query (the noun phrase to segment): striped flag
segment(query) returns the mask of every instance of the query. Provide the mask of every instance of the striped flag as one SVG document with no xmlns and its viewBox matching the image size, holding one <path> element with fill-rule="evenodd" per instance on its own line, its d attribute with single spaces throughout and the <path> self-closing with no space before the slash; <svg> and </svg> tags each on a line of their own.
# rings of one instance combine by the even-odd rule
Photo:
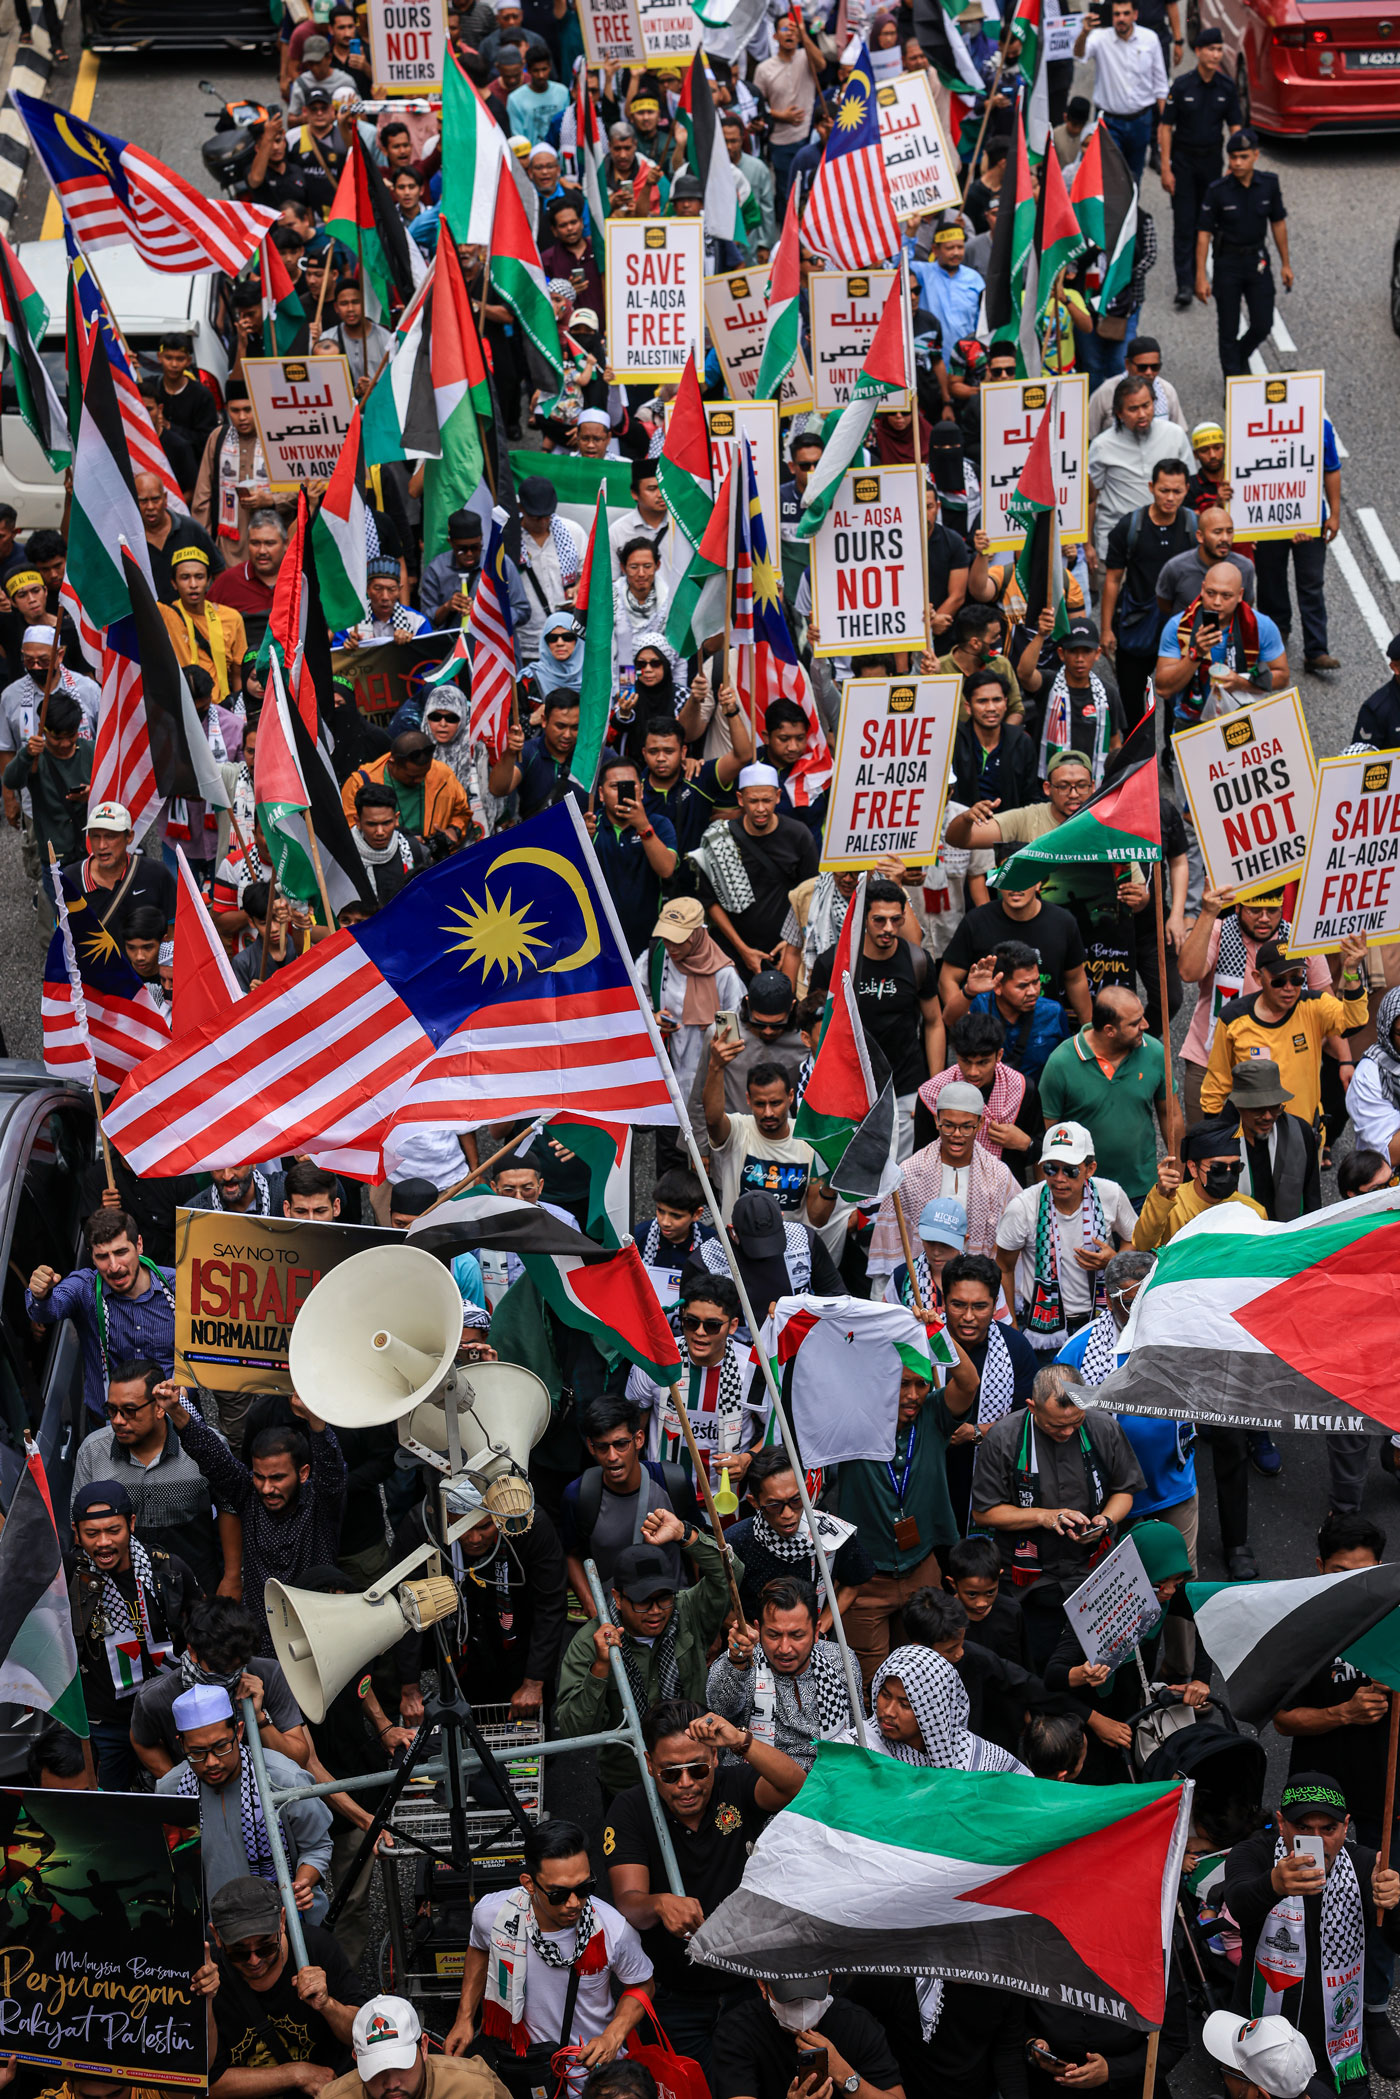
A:
<svg viewBox="0 0 1400 2099">
<path fill-rule="evenodd" d="M 1400 1563 L 1391 1562 L 1295 1579 L 1230 1583 L 1188 1581 L 1187 1595 L 1202 1642 L 1210 1639 L 1210 1653 L 1220 1673 L 1232 1713 L 1257 1725 L 1295 1704 L 1307 1681 L 1342 1655 L 1360 1672 L 1394 1683 L 1396 1622 L 1400 1607 Z"/>
<path fill-rule="evenodd" d="M 246 994 L 233 969 L 204 899 L 192 875 L 182 847 L 177 844 L 177 899 L 174 938 L 174 977 L 171 1010 L 171 1034 L 179 1040 L 207 1022 L 222 1020 Z"/>
<path fill-rule="evenodd" d="M 600 485 L 575 597 L 576 610 L 584 626 L 584 650 L 580 683 L 579 731 L 571 764 L 572 777 L 591 794 L 601 760 L 610 714 L 613 680 L 615 606 L 605 489 Z"/>
<path fill-rule="evenodd" d="M 464 242 L 485 248 L 490 245 L 498 185 L 507 152 L 505 136 L 449 45 L 445 55 L 441 125 L 442 145 L 442 171 L 441 210 Z"/>
<path fill-rule="evenodd" d="M 423 524 L 425 561 L 448 548 L 447 518 L 468 501 L 483 478 L 484 458 L 478 416 L 491 417 L 491 404 L 485 364 L 454 238 L 443 222 L 429 316 L 424 325 L 428 342 L 436 448 L 425 457 Z"/>
<path fill-rule="evenodd" d="M 322 584 L 322 602 L 328 627 L 336 631 L 358 624 L 365 616 L 367 601 L 367 556 L 363 418 L 363 403 L 356 405 L 349 430 L 311 528 Z"/>
<path fill-rule="evenodd" d="M 801 221 L 802 235 L 808 246 L 838 270 L 853 271 L 883 264 L 899 251 L 901 235 L 892 200 L 880 136 L 869 52 L 862 42 L 859 56 L 835 106 L 834 121 Z"/>
<path fill-rule="evenodd" d="M 1008 508 L 1008 524 L 1025 530 L 1025 538 L 1015 565 L 1016 578 L 1026 604 L 1026 625 L 1035 630 L 1042 610 L 1051 609 L 1054 619 L 1050 638 L 1058 644 L 1068 636 L 1069 622 L 1053 453 L 1055 424 L 1061 416 L 1057 384 L 1053 387 Z M 1068 742 L 1068 734 L 1051 739 L 1052 743 Z"/>
<path fill-rule="evenodd" d="M 753 695 L 746 692 L 744 659 L 738 681 L 741 703 L 762 721 L 771 702 L 782 697 L 801 707 L 807 718 L 809 730 L 807 748 L 784 782 L 790 800 L 796 808 L 810 807 L 829 786 L 834 763 L 808 679 L 797 655 L 784 608 L 780 568 L 771 557 L 750 451 L 748 500 L 753 562 L 754 621 Z"/>
<path fill-rule="evenodd" d="M 669 1090 L 656 1056 L 650 1019 L 580 812 L 572 796 L 502 836 L 468 847 L 420 874 L 367 922 L 332 935 L 284 970 L 260 996 L 152 1058 L 128 1079 L 106 1123 L 136 1172 L 172 1174 L 236 1158 L 355 1146 L 388 1124 L 470 1128 L 566 1108 L 634 1123 L 674 1123 Z"/>
<path fill-rule="evenodd" d="M 751 446 L 745 437 L 736 451 L 731 487 L 733 510 L 730 538 L 732 583 L 730 640 L 735 649 L 751 646 L 755 639 L 755 597 L 753 519 L 757 506 Z"/>
<path fill-rule="evenodd" d="M 57 925 L 47 952 L 41 999 L 41 1025 L 44 1068 L 50 1075 L 90 1085 L 94 1075 L 103 1094 L 113 1092 L 138 1065 L 168 1046 L 170 1037 L 165 1017 L 125 956 L 113 933 L 99 921 L 83 893 L 68 895 L 58 883 Z"/>
<path fill-rule="evenodd" d="M 573 109 L 575 162 L 591 225 L 591 237 L 594 255 L 600 271 L 605 268 L 606 246 L 604 229 L 607 216 L 607 191 L 602 172 L 607 151 L 597 110 L 589 93 L 587 68 L 580 67 L 577 74 Z"/>
<path fill-rule="evenodd" d="M 686 155 L 691 171 L 701 182 L 706 233 L 733 242 L 741 238 L 737 172 L 729 156 L 718 114 L 705 53 L 697 48 L 682 84 L 679 113 L 686 126 Z"/>
<path fill-rule="evenodd" d="M 268 236 L 260 245 L 260 276 L 263 306 L 263 339 L 267 356 L 284 357 L 306 353 L 309 335 L 308 317 L 279 250 Z"/>
<path fill-rule="evenodd" d="M 1115 139 L 1100 119 L 1087 132 L 1069 197 L 1085 238 L 1100 251 L 1102 276 L 1097 302 L 1099 312 L 1106 310 L 1131 281 L 1135 260 L 1139 192 Z"/>
<path fill-rule="evenodd" d="M 527 1274 L 550 1309 L 568 1326 L 587 1335 L 605 1357 L 622 1353 L 659 1384 L 670 1384 L 680 1378 L 681 1366 L 675 1335 L 665 1316 L 635 1242 L 629 1240 L 614 1253 L 599 1260 L 570 1255 L 526 1253 L 520 1257 Z"/>
<path fill-rule="evenodd" d="M 848 405 L 829 414 L 822 429 L 823 452 L 804 489 L 796 537 L 805 541 L 813 537 L 830 511 L 846 471 L 857 461 L 877 410 L 890 390 L 909 388 L 913 379 L 909 349 L 909 309 L 902 270 L 894 279 Z"/>
<path fill-rule="evenodd" d="M 507 514 L 498 507 L 493 513 L 489 538 L 475 595 L 473 595 L 464 633 L 472 649 L 470 684 L 471 692 L 470 741 L 485 740 L 494 757 L 503 752 L 511 718 L 515 673 L 513 618 L 505 579 L 502 530 Z"/>
<path fill-rule="evenodd" d="M 324 227 L 361 260 L 365 311 L 370 320 L 388 321 L 390 314 L 410 301 L 428 266 L 421 250 L 411 238 L 383 175 L 364 149 L 356 129 Z"/>
<path fill-rule="evenodd" d="M 664 626 L 665 637 L 673 649 L 685 656 L 699 653 L 705 641 L 723 631 L 729 578 L 733 558 L 734 492 L 739 466 L 737 451 L 731 448 L 727 465 L 703 535 L 673 593 Z"/>
<path fill-rule="evenodd" d="M 178 274 L 217 269 L 236 276 L 279 214 L 269 207 L 206 197 L 149 153 L 35 97 L 12 89 L 10 95 L 79 244 L 89 251 L 130 244 L 152 269 Z"/>
<path fill-rule="evenodd" d="M 72 229 L 65 223 L 64 233 L 68 256 L 69 336 L 69 399 L 85 385 L 94 331 L 101 333 L 117 398 L 121 423 L 134 473 L 152 473 L 162 482 L 170 512 L 182 518 L 190 513 L 141 395 L 121 338 L 111 318 L 100 285 L 73 238 Z"/>
<path fill-rule="evenodd" d="M 773 255 L 767 295 L 767 323 L 754 395 L 758 401 L 779 400 L 784 382 L 797 359 L 800 346 L 801 310 L 800 234 L 797 185 L 790 190 L 778 246 Z"/>
<path fill-rule="evenodd" d="M 86 1740 L 89 1732 L 63 1557 L 48 1483 L 38 1445 L 25 1436 L 25 1466 L 15 1485 L 0 1540 L 0 1697 L 14 1705 L 46 1712 L 73 1734 Z"/>
<path fill-rule="evenodd" d="M 89 799 L 92 808 L 104 801 L 118 801 L 133 818 L 133 848 L 159 814 L 163 798 L 155 777 L 145 706 L 144 687 L 139 657 L 111 641 L 117 629 L 102 629 L 100 648 L 100 700 Z"/>
<path fill-rule="evenodd" d="M 557 321 L 548 293 L 539 251 L 514 180 L 499 182 L 490 245 L 489 277 L 495 291 L 513 315 L 528 342 L 540 356 L 557 386 L 563 380 L 563 357 Z"/>
</svg>

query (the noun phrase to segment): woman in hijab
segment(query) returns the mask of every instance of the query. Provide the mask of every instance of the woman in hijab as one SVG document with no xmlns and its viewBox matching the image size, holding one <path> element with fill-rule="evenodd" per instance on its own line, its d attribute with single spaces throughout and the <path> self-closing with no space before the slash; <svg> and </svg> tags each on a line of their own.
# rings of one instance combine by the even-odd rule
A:
<svg viewBox="0 0 1400 2099">
<path fill-rule="evenodd" d="M 727 957 L 707 931 L 703 906 L 697 898 L 676 898 L 665 904 L 655 927 L 649 953 L 637 958 L 637 972 L 649 984 L 651 999 L 683 1097 L 688 1100 L 719 1009 L 737 1010 L 744 997 L 744 985 Z"/>
<path fill-rule="evenodd" d="M 584 650 L 583 636 L 575 613 L 563 609 L 548 616 L 542 625 L 539 655 L 529 671 L 536 698 L 541 701 L 548 692 L 562 686 L 578 692 L 581 684 Z"/>
<path fill-rule="evenodd" d="M 466 695 L 456 685 L 444 684 L 432 689 L 424 701 L 423 727 L 435 746 L 433 757 L 450 767 L 467 794 L 478 836 L 486 836 L 489 824 L 478 782 L 481 771 L 477 755 L 485 745 L 472 745 L 469 732 L 469 705 Z"/>
<path fill-rule="evenodd" d="M 635 689 L 618 693 L 613 712 L 613 740 L 639 765 L 648 722 L 657 717 L 674 720 L 679 708 L 675 680 L 675 657 L 662 636 L 654 630 L 640 635 L 635 643 Z"/>
<path fill-rule="evenodd" d="M 876 1753 L 919 1767 L 1028 1774 L 1027 1767 L 1000 1746 L 968 1731 L 969 1699 L 954 1666 L 932 1649 L 908 1644 L 894 1650 L 876 1672 L 870 1687 L 875 1728 L 867 1728 L 867 1746 Z M 856 1739 L 853 1730 L 840 1740 Z"/>
<path fill-rule="evenodd" d="M 774 1197 L 760 1190 L 747 1190 L 737 1198 L 727 1230 L 733 1253 L 757 1318 L 764 1320 L 778 1298 L 811 1291 L 818 1295 L 841 1295 L 844 1285 L 824 1243 L 806 1223 L 785 1216 Z M 717 1238 L 698 1249 L 696 1260 L 713 1273 L 728 1273 L 728 1262 Z M 753 1340 L 746 1326 L 741 1324 L 736 1338 Z"/>
<path fill-rule="evenodd" d="M 1385 991 L 1376 1010 L 1376 1041 L 1358 1058 L 1346 1100 L 1355 1127 L 1357 1148 L 1370 1147 L 1394 1163 L 1393 1143 L 1400 1127 L 1400 1034 L 1400 986 Z"/>
<path fill-rule="evenodd" d="M 877 459 L 880 464 L 914 463 L 913 415 L 909 410 L 887 412 L 877 417 L 874 438 Z M 919 419 L 920 459 L 927 461 L 931 442 L 932 427 L 928 418 L 921 413 Z"/>
</svg>

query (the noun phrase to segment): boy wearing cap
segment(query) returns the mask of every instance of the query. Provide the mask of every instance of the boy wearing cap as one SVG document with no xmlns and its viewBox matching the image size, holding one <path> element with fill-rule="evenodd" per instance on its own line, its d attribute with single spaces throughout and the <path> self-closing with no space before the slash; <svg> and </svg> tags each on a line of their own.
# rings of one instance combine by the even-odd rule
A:
<svg viewBox="0 0 1400 2099">
<path fill-rule="evenodd" d="M 1315 1131 L 1319 1119 L 1322 1045 L 1327 1035 L 1348 1033 L 1365 1025 L 1369 1008 L 1364 962 L 1369 943 L 1362 934 L 1340 940 L 1340 997 L 1326 991 L 1304 997 L 1308 981 L 1307 957 L 1288 958 L 1277 939 L 1266 940 L 1257 950 L 1254 962 L 1261 989 L 1233 1000 L 1223 1008 L 1217 1023 L 1201 1088 L 1201 1107 L 1208 1116 L 1220 1113 L 1229 1097 L 1235 1066 L 1246 1057 L 1267 1057 L 1277 1065 L 1282 1084 L 1293 1095 L 1287 1110 Z"/>
<path fill-rule="evenodd" d="M 308 1965 L 297 1970 L 290 1959 L 285 1918 L 277 1888 L 267 1880 L 245 1873 L 228 1881 L 210 1900 L 210 1956 L 193 1975 L 193 1990 L 205 1999 L 213 2018 L 208 2089 L 218 2099 L 281 2099 L 281 2095 L 316 2093 L 332 2082 L 347 2062 L 359 1994 L 350 1967 L 331 1934 L 302 1918 Z"/>
<path fill-rule="evenodd" d="M 203 668 L 213 679 L 215 699 L 223 707 L 241 690 L 243 656 L 248 646 L 242 615 L 232 608 L 208 603 L 210 561 L 202 546 L 181 542 L 170 549 L 170 572 L 175 595 L 174 604 L 162 602 L 158 609 L 172 639 L 179 662 Z"/>
<path fill-rule="evenodd" d="M 886 1279 L 883 1301 L 913 1307 L 915 1281 L 924 1307 L 941 1317 L 943 1308 L 942 1273 L 949 1260 L 966 1248 L 967 1218 L 965 1206 L 954 1198 L 936 1197 L 925 1203 L 916 1222 L 921 1251 L 915 1255 L 912 1278 L 908 1265 L 902 1261 Z"/>
<path fill-rule="evenodd" d="M 125 1488 L 117 1481 L 98 1478 L 75 1492 L 71 1513 L 77 1552 L 69 1593 L 82 1687 L 97 1761 L 99 1782 L 106 1790 L 127 1790 L 137 1770 L 129 1732 L 135 1696 L 141 1685 L 172 1666 L 185 1645 L 188 1622 L 200 1599 L 199 1583 L 185 1562 L 158 1549 L 147 1549 L 133 1534 L 133 1506 Z"/>
<path fill-rule="evenodd" d="M 415 2008 L 403 1998 L 381 1995 L 369 1999 L 354 2016 L 351 2039 L 355 2068 L 327 2088 L 327 2099 L 405 2099 L 508 2099 L 507 2089 L 480 2056 L 429 2052 Z"/>
<path fill-rule="evenodd" d="M 1382 2006 L 1363 2009 L 1363 1975 L 1368 1920 L 1381 1912 L 1380 1935 L 1390 1949 L 1400 1945 L 1400 1877 L 1393 1868 L 1381 1868 L 1375 1851 L 1350 1840 L 1349 1804 L 1330 1773 L 1294 1772 L 1280 1794 L 1277 1823 L 1231 1847 L 1225 1863 L 1224 1902 L 1242 1937 L 1232 2009 L 1242 2016 L 1286 2017 L 1309 2044 L 1328 2085 L 1337 2091 L 1365 2080 L 1363 2048 L 1380 2074 L 1393 2078 L 1400 2069 L 1400 2046 Z M 1295 1849 L 1298 1837 L 1322 1839 L 1323 1864 Z"/>
<path fill-rule="evenodd" d="M 1034 1347 L 1057 1352 L 1073 1332 L 1086 1325 L 1105 1307 L 1104 1272 L 1115 1251 L 1131 1242 L 1138 1216 L 1119 1183 L 1094 1175 L 1094 1140 L 1086 1127 L 1073 1120 L 1050 1123 L 1040 1150 L 1043 1181 L 1018 1193 L 1007 1206 L 996 1231 L 997 1258 L 1009 1302 L 1015 1306 L 1018 1324 Z"/>
</svg>

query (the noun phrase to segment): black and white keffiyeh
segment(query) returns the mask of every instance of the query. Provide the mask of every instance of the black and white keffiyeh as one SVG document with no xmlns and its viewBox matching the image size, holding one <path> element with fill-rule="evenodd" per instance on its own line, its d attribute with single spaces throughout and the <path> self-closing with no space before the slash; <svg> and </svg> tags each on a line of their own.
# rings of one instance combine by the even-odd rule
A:
<svg viewBox="0 0 1400 2099">
<path fill-rule="evenodd" d="M 253 1201 L 249 1210 L 237 1214 L 245 1215 L 271 1216 L 272 1204 L 269 1183 L 261 1170 L 255 1167 L 252 1172 L 253 1192 Z M 226 1207 L 216 1184 L 213 1189 L 214 1206 L 221 1212 Z"/>
<path fill-rule="evenodd" d="M 1101 1313 L 1093 1322 L 1088 1331 L 1088 1339 L 1080 1365 L 1081 1381 L 1087 1388 L 1102 1384 L 1117 1366 L 1120 1332 L 1110 1308 Z"/>
<path fill-rule="evenodd" d="M 276 1874 L 266 1827 L 253 1775 L 251 1759 L 247 1747 L 240 1749 L 239 1779 L 241 1832 L 249 1873 L 274 1883 Z M 198 1799 L 201 1781 L 192 1766 L 187 1765 L 175 1790 L 180 1796 Z"/>
<path fill-rule="evenodd" d="M 968 1730 L 969 1699 L 966 1691 L 953 1666 L 933 1649 L 905 1645 L 893 1651 L 874 1676 L 870 1689 L 872 1713 L 881 1687 L 888 1679 L 899 1679 L 918 1722 L 922 1746 L 888 1741 L 877 1726 L 867 1728 L 867 1746 L 876 1752 L 913 1765 L 932 1768 L 1026 1773 L 1026 1767 L 1007 1751 Z"/>
<path fill-rule="evenodd" d="M 751 880 L 730 826 L 731 820 L 721 819 L 708 826 L 699 845 L 687 857 L 708 879 L 722 908 L 730 914 L 743 913 L 752 907 L 755 898 Z"/>
<path fill-rule="evenodd" d="M 997 1320 L 993 1319 L 988 1329 L 986 1353 L 980 1380 L 977 1419 L 979 1426 L 986 1426 L 1002 1418 L 1011 1410 L 1014 1402 L 1015 1375 L 1009 1351 Z"/>
</svg>

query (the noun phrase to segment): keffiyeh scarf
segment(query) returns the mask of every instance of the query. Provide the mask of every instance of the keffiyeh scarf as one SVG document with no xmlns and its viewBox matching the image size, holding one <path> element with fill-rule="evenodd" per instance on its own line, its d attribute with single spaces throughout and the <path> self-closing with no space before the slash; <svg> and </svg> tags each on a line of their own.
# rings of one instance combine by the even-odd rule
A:
<svg viewBox="0 0 1400 2099">
<path fill-rule="evenodd" d="M 1060 1238 L 1057 1217 L 1048 1182 L 1042 1182 L 1037 1203 L 1033 1294 L 1029 1306 L 1023 1307 L 1023 1330 L 1034 1345 L 1059 1349 L 1068 1338 L 1059 1268 Z M 1092 1175 L 1085 1179 L 1080 1218 L 1080 1233 L 1083 1244 L 1107 1240 L 1107 1229 L 1101 1201 Z M 1106 1302 L 1102 1270 L 1090 1272 L 1091 1306 L 1096 1315 Z"/>
<path fill-rule="evenodd" d="M 975 1142 L 999 1160 L 1004 1154 L 1003 1145 L 988 1134 L 988 1122 L 1014 1123 L 1025 1095 L 1026 1083 L 1025 1076 L 1004 1061 L 997 1063 L 983 1118 Z M 918 1090 L 919 1097 L 932 1114 L 936 1114 L 938 1096 L 947 1084 L 965 1082 L 959 1068 L 955 1063 L 922 1083 Z"/>
<path fill-rule="evenodd" d="M 239 1781 L 241 1832 L 249 1873 L 272 1883 L 276 1878 L 269 1840 L 253 1775 L 251 1760 L 247 1747 L 240 1750 Z M 201 1779 L 188 1764 L 175 1790 L 182 1797 L 199 1799 Z"/>
<path fill-rule="evenodd" d="M 1361 2019 L 1362 1971 L 1365 1948 L 1365 1919 L 1359 1883 L 1350 1853 L 1344 1847 L 1336 1856 L 1320 1897 L 1320 1984 L 1329 2067 L 1337 2086 L 1365 2077 Z M 1307 1958 L 1304 1896 L 1292 1894 L 1281 1897 L 1269 1912 L 1257 1939 L 1251 1989 L 1251 2016 L 1281 2014 L 1289 1991 L 1304 1984 Z M 1282 1836 L 1275 1845 L 1274 1865 L 1286 1855 Z"/>
<path fill-rule="evenodd" d="M 1363 1059 L 1376 1065 L 1378 1079 L 1387 1098 L 1393 1106 L 1400 1110 L 1400 1057 L 1393 1048 L 1392 1031 L 1400 1015 L 1400 986 L 1386 991 L 1381 1000 L 1376 1015 L 1377 1041 L 1364 1052 Z"/>
<path fill-rule="evenodd" d="M 979 1426 L 986 1426 L 1000 1419 L 1010 1411 L 1014 1402 L 1014 1371 L 1010 1354 L 998 1322 L 994 1317 L 988 1329 L 986 1353 L 980 1380 L 977 1419 Z"/>
<path fill-rule="evenodd" d="M 531 2042 L 526 2019 L 526 1976 L 529 1949 L 548 1967 L 568 1971 L 576 1966 L 581 1974 L 601 1973 L 607 1969 L 606 1939 L 590 1899 L 584 1903 L 578 1921 L 573 1952 L 566 1955 L 540 1930 L 527 1889 L 511 1889 L 495 1915 L 490 1934 L 491 1946 L 482 2016 L 482 2032 L 508 2044 L 517 2056 L 524 2056 Z"/>
<path fill-rule="evenodd" d="M 773 1747 L 779 1718 L 792 1733 L 811 1736 L 813 1754 L 818 1740 L 835 1738 L 851 1728 L 851 1707 L 841 1667 L 829 1644 L 819 1640 L 814 1644 L 807 1666 L 796 1676 L 782 1674 L 771 1667 L 760 1647 L 753 1666 L 751 1714 L 748 1721 L 755 1738 Z"/>
<path fill-rule="evenodd" d="M 1022 1772 L 1026 1769 L 1012 1754 L 967 1729 L 968 1695 L 952 1664 L 933 1650 L 913 1645 L 896 1648 L 873 1676 L 870 1693 L 872 1714 L 881 1687 L 890 1678 L 899 1679 L 918 1722 L 921 1745 L 887 1741 L 877 1726 L 868 1729 L 868 1748 L 902 1762 L 928 1768 Z"/>
<path fill-rule="evenodd" d="M 1042 779 L 1046 777 L 1048 759 L 1055 749 L 1072 747 L 1072 717 L 1074 701 L 1063 666 L 1056 675 L 1047 701 L 1039 755 L 1039 774 Z M 1094 712 L 1093 742 L 1089 759 L 1095 788 L 1101 785 L 1107 756 L 1110 732 L 1110 712 L 1106 689 L 1098 676 L 1091 672 L 1089 688 Z"/>
<path fill-rule="evenodd" d="M 722 1362 L 717 1366 L 691 1364 L 683 1336 L 679 1341 L 682 1375 L 679 1384 L 697 1446 L 712 1469 L 724 1453 L 737 1451 L 745 1411 L 743 1374 L 733 1340 L 728 1341 Z M 688 1476 L 692 1470 L 688 1446 L 668 1393 L 663 1403 L 658 1453 L 662 1460 L 679 1464 Z"/>
<path fill-rule="evenodd" d="M 751 909 L 755 899 L 750 877 L 731 829 L 731 819 L 721 819 L 711 824 L 703 834 L 700 844 L 687 857 L 708 879 L 722 908 L 731 915 Z"/>
<path fill-rule="evenodd" d="M 143 1670 L 138 1656 L 130 1656 L 131 1669 L 121 1668 L 113 1642 L 128 1643 L 132 1628 L 139 1632 L 141 1647 L 157 1670 L 173 1661 L 173 1641 L 156 1641 L 152 1632 L 146 1594 L 153 1591 L 153 1574 L 148 1552 L 134 1535 L 130 1542 L 131 1564 L 135 1582 L 134 1604 L 127 1599 L 111 1575 L 100 1570 L 87 1554 L 82 1555 L 87 1574 L 99 1583 L 99 1599 L 92 1630 L 108 1641 L 109 1662 L 117 1697 L 133 1697 L 141 1684 Z"/>
<path fill-rule="evenodd" d="M 1105 1309 L 1093 1322 L 1080 1366 L 1081 1380 L 1086 1387 L 1093 1387 L 1103 1383 L 1117 1366 L 1119 1331 L 1111 1309 Z"/>
<path fill-rule="evenodd" d="M 250 1211 L 237 1214 L 267 1216 L 272 1215 L 272 1207 L 269 1183 L 261 1170 L 255 1167 L 252 1174 L 254 1198 Z M 222 1197 L 216 1186 L 213 1191 L 216 1209 L 222 1212 L 224 1208 Z"/>
</svg>

